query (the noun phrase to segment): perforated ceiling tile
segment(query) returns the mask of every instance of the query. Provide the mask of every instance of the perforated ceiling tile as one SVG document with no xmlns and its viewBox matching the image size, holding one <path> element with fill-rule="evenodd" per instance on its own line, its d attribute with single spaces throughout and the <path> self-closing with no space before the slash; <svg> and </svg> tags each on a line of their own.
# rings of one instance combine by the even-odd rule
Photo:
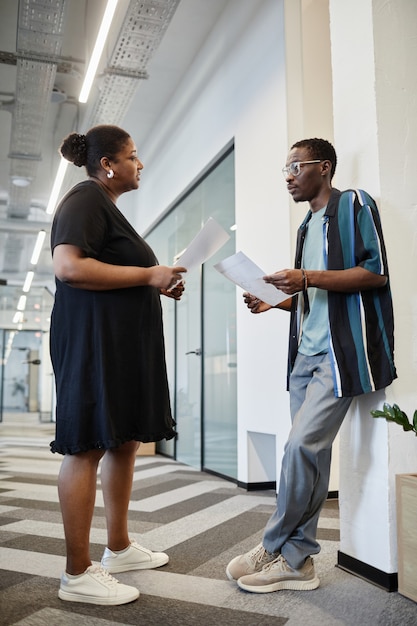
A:
<svg viewBox="0 0 417 626">
<path fill-rule="evenodd" d="M 77 75 L 78 80 L 82 77 L 76 73 L 83 70 L 83 61 L 61 57 L 66 17 L 72 7 L 71 0 L 19 0 L 16 54 L 3 52 L 0 62 L 16 66 L 16 84 L 14 97 L 10 104 L 12 116 L 9 151 L 9 186 L 6 208 L 2 207 L 1 216 L 11 222 L 11 232 L 3 258 L 2 273 L 13 275 L 25 271 L 23 250 L 30 245 L 29 239 L 40 227 L 47 228 L 45 217 L 33 219 L 31 183 L 38 175 L 38 167 L 48 168 L 50 163 L 43 163 L 42 143 L 45 139 L 45 129 L 51 109 L 51 98 L 55 85 L 57 74 Z M 120 124 L 129 107 L 140 81 L 147 78 L 147 66 L 163 37 L 176 10 L 180 0 L 131 0 L 127 6 L 126 13 L 115 45 L 101 77 L 97 78 L 96 100 L 87 111 L 82 127 L 73 128 L 83 133 L 89 127 L 102 123 Z M 27 228 L 22 227 L 26 221 Z"/>
</svg>

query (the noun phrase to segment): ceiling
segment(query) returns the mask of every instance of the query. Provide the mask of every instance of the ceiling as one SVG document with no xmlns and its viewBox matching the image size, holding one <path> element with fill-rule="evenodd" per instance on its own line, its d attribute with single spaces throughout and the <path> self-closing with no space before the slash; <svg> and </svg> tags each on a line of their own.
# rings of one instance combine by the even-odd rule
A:
<svg viewBox="0 0 417 626">
<path fill-rule="evenodd" d="M 58 149 L 63 137 L 72 131 L 83 132 L 97 123 L 123 124 L 123 120 L 130 107 L 134 106 L 143 134 L 151 131 L 229 0 L 119 0 L 112 25 L 88 102 L 80 105 L 78 98 L 106 4 L 105 0 L 1 0 L 0 7 L 0 193 L 0 284 L 7 284 L 18 297 L 28 270 L 35 270 L 34 288 L 53 287 L 53 275 L 49 243 L 51 217 L 46 210 L 59 163 Z M 39 261 L 35 267 L 30 262 L 38 231 L 45 230 L 47 234 Z M 62 189 L 67 189 L 84 176 L 84 171 L 69 167 Z"/>
</svg>

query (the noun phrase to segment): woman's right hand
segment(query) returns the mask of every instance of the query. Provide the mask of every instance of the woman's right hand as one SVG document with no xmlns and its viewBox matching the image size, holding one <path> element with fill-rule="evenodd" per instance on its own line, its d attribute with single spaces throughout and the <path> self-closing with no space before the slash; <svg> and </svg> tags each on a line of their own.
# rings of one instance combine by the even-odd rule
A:
<svg viewBox="0 0 417 626">
<path fill-rule="evenodd" d="M 177 267 L 179 266 L 172 267 L 160 265 L 149 267 L 150 278 L 148 284 L 159 289 L 168 290 L 173 288 L 177 283 L 183 279 L 182 274 L 188 270 L 184 267 Z"/>
<path fill-rule="evenodd" d="M 267 311 L 273 307 L 270 305 L 257 298 L 248 292 L 244 292 L 243 297 L 245 302 L 250 311 L 255 314 L 260 313 Z"/>
</svg>

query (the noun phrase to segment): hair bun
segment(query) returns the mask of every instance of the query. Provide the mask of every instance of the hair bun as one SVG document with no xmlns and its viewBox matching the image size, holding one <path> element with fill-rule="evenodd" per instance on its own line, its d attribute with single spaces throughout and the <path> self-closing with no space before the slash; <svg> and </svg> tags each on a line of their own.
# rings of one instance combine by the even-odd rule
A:
<svg viewBox="0 0 417 626">
<path fill-rule="evenodd" d="M 87 141 L 85 135 L 76 133 L 74 132 L 67 136 L 63 141 L 60 150 L 63 157 L 78 167 L 86 165 L 87 159 Z"/>
</svg>

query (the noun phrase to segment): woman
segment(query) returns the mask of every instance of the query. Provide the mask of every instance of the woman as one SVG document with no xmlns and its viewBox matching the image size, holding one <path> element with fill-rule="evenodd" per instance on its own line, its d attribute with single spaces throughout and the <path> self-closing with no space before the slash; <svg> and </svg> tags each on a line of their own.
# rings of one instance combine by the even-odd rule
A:
<svg viewBox="0 0 417 626">
<path fill-rule="evenodd" d="M 84 135 L 72 133 L 64 139 L 60 149 L 62 156 L 79 167 L 85 166 L 88 179 L 74 186 L 61 201 L 54 218 L 51 234 L 51 245 L 56 283 L 56 295 L 51 321 L 51 355 L 57 388 L 56 438 L 51 444 L 51 451 L 65 455 L 57 481 L 67 549 L 66 572 L 62 575 L 59 596 L 62 600 L 114 605 L 130 602 L 140 596 L 137 589 L 117 582 L 109 573 L 158 567 L 168 562 L 167 554 L 152 552 L 129 540 L 127 522 L 135 459 L 140 443 L 175 437 L 174 422 L 171 415 L 165 362 L 160 293 L 178 300 L 183 292 L 182 273 L 186 268 L 160 266 L 151 249 L 126 220 L 115 204 L 120 194 L 138 188 L 142 165 L 137 155 L 135 144 L 127 132 L 115 126 L 103 125 L 92 128 Z M 92 564 L 89 551 L 89 536 L 94 509 L 98 466 L 101 459 L 101 479 L 107 527 L 108 543 L 100 566 Z"/>
</svg>

